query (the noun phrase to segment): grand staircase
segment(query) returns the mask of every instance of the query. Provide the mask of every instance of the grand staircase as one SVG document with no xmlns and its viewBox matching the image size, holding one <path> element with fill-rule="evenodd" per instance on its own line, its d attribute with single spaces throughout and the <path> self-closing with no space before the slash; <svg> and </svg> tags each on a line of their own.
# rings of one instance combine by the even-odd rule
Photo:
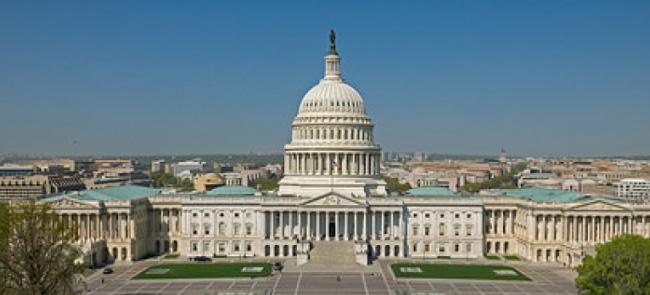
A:
<svg viewBox="0 0 650 295">
<path fill-rule="evenodd" d="M 313 244 L 313 248 L 310 254 L 310 259 L 308 265 L 315 265 L 326 267 L 343 266 L 347 265 L 356 266 L 354 254 L 354 243 L 350 241 L 315 241 Z"/>
</svg>

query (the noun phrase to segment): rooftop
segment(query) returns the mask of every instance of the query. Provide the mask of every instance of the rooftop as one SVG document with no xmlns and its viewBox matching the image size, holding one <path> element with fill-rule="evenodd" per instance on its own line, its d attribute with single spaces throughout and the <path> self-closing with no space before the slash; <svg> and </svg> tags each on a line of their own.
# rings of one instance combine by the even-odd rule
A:
<svg viewBox="0 0 650 295">
<path fill-rule="evenodd" d="M 127 185 L 125 186 L 119 186 L 76 192 L 72 192 L 48 196 L 42 199 L 45 201 L 53 201 L 58 200 L 64 197 L 72 198 L 77 200 L 96 201 L 123 200 L 129 200 L 152 196 L 162 193 L 159 189 L 155 189 L 151 188 L 133 185 Z"/>
<path fill-rule="evenodd" d="M 441 187 L 416 187 L 418 188 L 413 188 L 407 191 L 407 195 L 412 196 L 455 196 L 456 194 L 447 188 Z"/>
<path fill-rule="evenodd" d="M 243 186 L 222 186 L 213 189 L 205 193 L 208 196 L 242 196 L 251 195 L 249 196 L 255 195 L 258 191 L 254 188 Z"/>
</svg>

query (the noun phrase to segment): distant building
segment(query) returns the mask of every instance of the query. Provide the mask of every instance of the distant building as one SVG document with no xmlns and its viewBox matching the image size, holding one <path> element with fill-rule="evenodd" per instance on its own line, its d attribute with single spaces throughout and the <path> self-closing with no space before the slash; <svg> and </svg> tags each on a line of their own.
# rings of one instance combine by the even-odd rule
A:
<svg viewBox="0 0 650 295">
<path fill-rule="evenodd" d="M 36 167 L 32 165 L 26 166 L 20 166 L 8 165 L 6 166 L 0 166 L 0 176 L 24 176 L 31 175 L 38 171 Z"/>
<path fill-rule="evenodd" d="M 202 192 L 209 191 L 217 187 L 224 185 L 223 177 L 215 173 L 208 173 L 206 174 L 198 175 L 195 177 L 193 182 L 195 190 L 198 192 Z"/>
<path fill-rule="evenodd" d="M 645 200 L 650 199 L 650 181 L 643 179 L 633 179 L 629 178 L 627 179 L 623 179 L 619 182 L 615 184 L 615 193 L 616 197 L 628 199 L 639 200 Z"/>
<path fill-rule="evenodd" d="M 191 161 L 178 162 L 174 166 L 173 173 L 175 177 L 180 177 L 187 174 L 189 172 L 190 175 L 193 175 L 201 173 L 206 172 L 206 162 L 195 160 Z"/>
<path fill-rule="evenodd" d="M 165 165 L 168 163 L 164 160 L 157 160 L 151 162 L 151 172 L 165 173 Z"/>
<path fill-rule="evenodd" d="M 81 179 L 75 176 L 41 175 L 30 175 L 28 176 L 10 176 L 0 177 L 0 201 L 16 200 L 32 198 L 44 195 L 73 191 L 85 190 L 85 186 Z"/>
</svg>

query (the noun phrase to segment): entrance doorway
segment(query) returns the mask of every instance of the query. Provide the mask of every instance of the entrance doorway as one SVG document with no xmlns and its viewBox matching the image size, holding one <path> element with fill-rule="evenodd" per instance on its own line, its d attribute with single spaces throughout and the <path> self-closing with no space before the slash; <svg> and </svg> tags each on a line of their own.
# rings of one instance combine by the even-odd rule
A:
<svg viewBox="0 0 650 295">
<path fill-rule="evenodd" d="M 336 231 L 335 227 L 335 223 L 334 222 L 330 222 L 328 228 L 328 236 L 331 237 L 335 237 Z"/>
</svg>

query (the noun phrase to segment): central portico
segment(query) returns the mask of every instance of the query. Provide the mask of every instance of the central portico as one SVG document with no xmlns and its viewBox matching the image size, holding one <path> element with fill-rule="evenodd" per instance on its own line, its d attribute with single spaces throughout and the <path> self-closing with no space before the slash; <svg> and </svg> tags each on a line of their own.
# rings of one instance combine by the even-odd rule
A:
<svg viewBox="0 0 650 295">
<path fill-rule="evenodd" d="M 280 181 L 279 195 L 290 195 L 300 197 L 317 197 L 329 192 L 335 192 L 341 195 L 356 198 L 364 198 L 368 196 L 386 196 L 385 183 L 380 174 L 381 149 L 373 140 L 373 125 L 366 113 L 364 101 L 357 91 L 342 80 L 340 69 L 340 57 L 336 49 L 333 32 L 332 33 L 329 53 L 325 56 L 325 74 L 318 84 L 309 90 L 303 98 L 297 115 L 293 122 L 291 142 L 285 146 L 285 177 Z"/>
</svg>

